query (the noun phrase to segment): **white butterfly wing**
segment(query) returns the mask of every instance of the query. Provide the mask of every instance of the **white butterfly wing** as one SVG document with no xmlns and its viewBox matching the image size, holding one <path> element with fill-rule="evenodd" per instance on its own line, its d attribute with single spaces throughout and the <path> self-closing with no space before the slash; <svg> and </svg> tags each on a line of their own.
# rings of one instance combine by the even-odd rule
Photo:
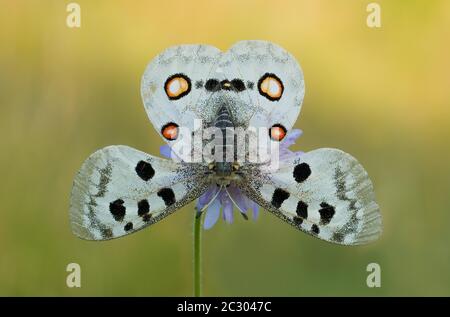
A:
<svg viewBox="0 0 450 317">
<path fill-rule="evenodd" d="M 304 94 L 304 82 L 302 70 L 294 57 L 280 46 L 270 42 L 254 40 L 250 41 L 240 41 L 233 45 L 225 55 L 222 60 L 223 67 L 229 80 L 240 78 L 246 83 L 246 89 L 237 96 L 241 98 L 243 106 L 236 110 L 238 118 L 248 126 L 269 128 L 276 124 L 280 124 L 287 130 L 292 128 L 300 112 Z"/>
<path fill-rule="evenodd" d="M 170 122 L 187 129 L 188 134 L 202 127 L 194 126 L 195 119 L 203 120 L 203 126 L 211 124 L 221 106 L 226 105 L 230 110 L 235 126 L 269 128 L 275 125 L 282 125 L 287 131 L 293 126 L 299 114 L 304 94 L 304 83 L 302 71 L 294 57 L 278 45 L 264 41 L 241 41 L 232 46 L 228 51 L 222 52 L 213 46 L 201 45 L 182 45 L 169 48 L 153 59 L 146 68 L 141 83 L 141 93 L 148 116 L 158 133 L 170 144 L 188 141 L 181 138 L 174 140 L 168 139 L 162 131 Z M 212 89 L 211 83 L 215 83 L 217 89 Z"/>
<path fill-rule="evenodd" d="M 217 110 L 207 103 L 212 95 L 204 87 L 206 82 L 221 56 L 221 51 L 213 46 L 203 45 L 181 45 L 166 49 L 149 63 L 143 75 L 141 83 L 141 94 L 147 114 L 154 127 L 164 140 L 170 144 L 180 142 L 181 138 L 174 140 L 168 139 L 163 135 L 162 130 L 168 123 L 173 123 L 180 127 L 188 128 L 191 132 L 194 131 L 194 119 L 201 119 L 207 122 L 212 121 Z"/>
<path fill-rule="evenodd" d="M 377 239 L 382 231 L 381 215 L 378 206 L 375 201 L 372 183 L 363 167 L 353 157 L 346 153 L 336 149 L 323 148 L 309 152 L 298 158 L 282 164 L 277 172 L 271 172 L 265 167 L 250 166 L 244 176 L 244 181 L 239 185 L 251 199 L 290 224 L 303 231 L 326 241 L 347 245 L 365 244 Z"/>
<path fill-rule="evenodd" d="M 201 195 L 206 189 L 205 167 L 195 164 L 178 163 L 168 160 L 155 157 L 126 146 L 109 146 L 94 153 L 85 161 L 75 178 L 71 196 L 70 216 L 72 229 L 75 234 L 81 238 L 92 240 L 103 240 L 115 238 L 137 231 L 160 220 Z"/>
</svg>

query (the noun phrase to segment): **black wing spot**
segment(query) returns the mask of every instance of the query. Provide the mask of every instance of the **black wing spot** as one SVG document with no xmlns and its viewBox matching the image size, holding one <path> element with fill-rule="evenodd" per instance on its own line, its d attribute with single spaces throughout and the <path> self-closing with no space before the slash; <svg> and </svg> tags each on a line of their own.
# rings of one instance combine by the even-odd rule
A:
<svg viewBox="0 0 450 317">
<path fill-rule="evenodd" d="M 297 165 L 296 165 L 293 171 L 293 176 L 297 183 L 298 182 L 299 183 L 304 181 L 311 175 L 311 171 L 310 166 L 306 163 L 301 163 Z"/>
<path fill-rule="evenodd" d="M 318 235 L 320 231 L 318 226 L 315 224 L 313 224 L 311 228 L 311 231 L 312 233 L 317 235 L 317 233 Z"/>
<path fill-rule="evenodd" d="M 294 216 L 293 221 L 294 219 L 294 223 L 298 226 L 300 226 L 303 222 L 303 218 L 296 216 Z"/>
<path fill-rule="evenodd" d="M 143 216 L 149 213 L 150 209 L 150 204 L 149 206 L 148 200 L 145 199 L 138 202 L 138 215 L 142 217 Z"/>
<path fill-rule="evenodd" d="M 141 160 L 142 161 L 139 161 L 135 168 L 135 170 L 138 176 L 145 181 L 147 181 L 151 179 L 155 174 L 155 170 L 153 168 L 150 163 L 146 162 Z"/>
<path fill-rule="evenodd" d="M 271 203 L 274 207 L 279 208 L 285 200 L 289 198 L 290 194 L 286 191 L 280 188 L 276 188 L 274 192 L 272 198 Z"/>
<path fill-rule="evenodd" d="M 125 231 L 129 231 L 133 229 L 133 224 L 132 222 L 128 222 L 124 227 L 124 228 Z"/>
<path fill-rule="evenodd" d="M 195 85 L 196 89 L 202 88 L 204 84 L 202 80 L 198 81 L 196 81 Z"/>
<path fill-rule="evenodd" d="M 240 92 L 246 89 L 244 82 L 240 79 L 233 79 L 231 82 L 232 87 L 238 92 Z"/>
<path fill-rule="evenodd" d="M 303 219 L 307 219 L 308 215 L 308 206 L 305 202 L 301 201 L 299 201 L 297 205 L 296 212 L 298 217 L 301 217 Z"/>
<path fill-rule="evenodd" d="M 220 90 L 221 86 L 220 87 L 220 82 L 216 79 L 210 79 L 206 81 L 205 85 L 205 89 L 208 91 L 210 91 L 215 92 Z"/>
<path fill-rule="evenodd" d="M 254 82 L 248 81 L 247 81 L 246 85 L 247 83 L 247 88 L 251 90 L 253 90 L 254 86 Z"/>
<path fill-rule="evenodd" d="M 110 203 L 109 208 L 110 211 L 116 221 L 122 221 L 125 215 L 126 211 L 126 209 L 124 205 L 123 207 L 124 202 L 122 199 L 118 199 Z"/>
<path fill-rule="evenodd" d="M 149 222 L 151 220 L 152 216 L 150 213 L 148 213 L 146 214 L 142 217 L 143 222 L 144 221 L 145 222 Z"/>
<path fill-rule="evenodd" d="M 321 223 L 324 225 L 328 224 L 331 220 L 333 217 L 335 213 L 335 208 L 332 206 L 324 202 L 323 201 L 320 205 L 321 209 L 319 209 L 319 211 L 321 219 Z"/>
<path fill-rule="evenodd" d="M 175 196 L 173 190 L 170 188 L 161 188 L 157 193 L 157 195 L 163 199 L 165 203 L 166 206 L 169 206 L 175 203 Z"/>
</svg>

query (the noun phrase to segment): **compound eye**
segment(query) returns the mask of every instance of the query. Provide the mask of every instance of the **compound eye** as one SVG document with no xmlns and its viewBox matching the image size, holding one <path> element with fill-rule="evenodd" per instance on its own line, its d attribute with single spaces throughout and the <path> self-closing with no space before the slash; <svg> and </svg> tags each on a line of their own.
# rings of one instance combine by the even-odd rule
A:
<svg viewBox="0 0 450 317">
<path fill-rule="evenodd" d="M 164 125 L 161 130 L 161 133 L 165 139 L 172 141 L 178 138 L 179 128 L 178 124 L 172 122 Z"/>
<path fill-rule="evenodd" d="M 280 124 L 274 124 L 269 130 L 269 134 L 270 138 L 274 141 L 280 141 L 284 139 L 287 133 L 286 128 Z"/>
<path fill-rule="evenodd" d="M 167 79 L 165 83 L 165 91 L 169 99 L 174 100 L 178 99 L 186 95 L 190 92 L 191 88 L 191 82 L 189 78 L 185 75 L 183 74 L 174 74 Z"/>
<path fill-rule="evenodd" d="M 261 95 L 272 101 L 278 101 L 281 97 L 283 93 L 284 89 L 283 83 L 282 82 L 280 78 L 278 78 L 275 74 L 269 73 L 267 73 L 261 77 L 258 83 L 258 89 Z"/>
</svg>

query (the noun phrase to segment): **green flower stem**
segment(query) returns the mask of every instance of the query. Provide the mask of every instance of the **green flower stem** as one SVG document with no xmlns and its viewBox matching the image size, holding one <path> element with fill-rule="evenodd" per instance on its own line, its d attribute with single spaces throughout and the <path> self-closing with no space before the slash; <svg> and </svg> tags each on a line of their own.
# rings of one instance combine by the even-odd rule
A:
<svg viewBox="0 0 450 317">
<path fill-rule="evenodd" d="M 202 231 L 201 226 L 201 221 L 202 215 L 199 216 L 196 211 L 194 214 L 194 297 L 200 297 L 202 289 L 201 288 L 201 235 Z"/>
</svg>

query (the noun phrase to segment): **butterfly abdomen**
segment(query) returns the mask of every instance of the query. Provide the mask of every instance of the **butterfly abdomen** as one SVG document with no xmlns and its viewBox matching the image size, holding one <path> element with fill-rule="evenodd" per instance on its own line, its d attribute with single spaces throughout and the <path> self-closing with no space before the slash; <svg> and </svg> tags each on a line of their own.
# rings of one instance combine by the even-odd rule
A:
<svg viewBox="0 0 450 317">
<path fill-rule="evenodd" d="M 216 154 L 215 170 L 218 176 L 227 176 L 231 175 L 232 171 L 232 164 L 234 160 L 234 125 L 231 119 L 230 113 L 225 105 L 219 109 L 216 119 L 215 118 L 214 127 L 222 133 L 218 137 L 216 134 L 216 141 L 221 143 L 217 144 L 216 149 L 221 149 L 222 151 Z"/>
</svg>

